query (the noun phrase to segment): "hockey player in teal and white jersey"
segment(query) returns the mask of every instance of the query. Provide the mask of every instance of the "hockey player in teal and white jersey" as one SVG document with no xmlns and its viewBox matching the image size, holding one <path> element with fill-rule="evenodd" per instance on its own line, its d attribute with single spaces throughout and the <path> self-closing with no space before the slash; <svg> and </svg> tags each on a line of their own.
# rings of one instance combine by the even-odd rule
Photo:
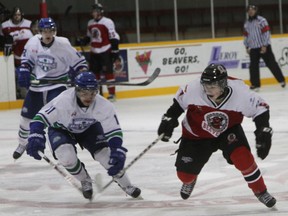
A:
<svg viewBox="0 0 288 216">
<path fill-rule="evenodd" d="M 48 81 L 67 81 L 70 74 L 72 80 L 78 72 L 87 70 L 88 66 L 84 57 L 73 48 L 67 38 L 56 36 L 56 23 L 50 18 L 42 18 L 38 25 L 40 33 L 30 38 L 25 47 L 21 57 L 21 66 L 16 69 L 18 77 L 18 82 L 19 86 L 29 88 L 21 112 L 20 125 L 18 135 L 19 145 L 13 154 L 13 159 L 18 159 L 22 155 L 26 148 L 29 131 L 29 124 L 31 120 L 35 115 L 44 105 L 62 92 L 67 89 L 66 84 L 53 84 Z M 47 84 L 30 84 L 30 79 L 33 80 L 35 79 L 47 81 Z"/>
<path fill-rule="evenodd" d="M 95 75 L 91 72 L 81 72 L 75 79 L 75 87 L 67 90 L 63 92 L 42 108 L 34 118 L 30 124 L 30 133 L 27 148 L 27 154 L 39 160 L 41 159 L 39 151 L 44 152 L 46 139 L 44 129 L 48 126 L 48 135 L 53 154 L 64 167 L 77 179 L 82 183 L 82 191 L 85 198 L 92 199 L 93 193 L 91 179 L 84 166 L 77 156 L 76 147 L 77 142 L 83 148 L 87 149 L 95 160 L 99 162 L 108 171 L 108 175 L 113 176 L 114 179 L 122 189 L 124 191 L 133 198 L 137 198 L 140 194 L 141 190 L 131 184 L 126 173 L 123 173 L 127 149 L 122 146 L 122 133 L 113 104 L 102 96 L 98 94 L 98 84 Z"/>
</svg>

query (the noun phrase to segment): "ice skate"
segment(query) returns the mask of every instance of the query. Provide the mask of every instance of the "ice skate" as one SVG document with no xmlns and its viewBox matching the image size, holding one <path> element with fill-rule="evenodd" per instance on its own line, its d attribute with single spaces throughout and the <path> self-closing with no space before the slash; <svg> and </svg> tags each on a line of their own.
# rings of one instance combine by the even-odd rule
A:
<svg viewBox="0 0 288 216">
<path fill-rule="evenodd" d="M 87 199 L 91 200 L 93 196 L 93 192 L 92 181 L 90 177 L 87 177 L 87 178 L 81 181 L 82 189 L 83 196 Z"/>
<path fill-rule="evenodd" d="M 189 198 L 193 190 L 196 183 L 196 178 L 192 183 L 188 184 L 183 184 L 180 191 L 180 194 L 182 198 L 183 199 L 185 200 Z"/>
<path fill-rule="evenodd" d="M 273 207 L 276 203 L 276 199 L 270 194 L 269 194 L 266 189 L 265 191 L 259 194 L 255 194 L 259 201 L 265 205 L 269 208 Z"/>
<path fill-rule="evenodd" d="M 23 153 L 24 153 L 26 149 L 26 145 L 23 145 L 19 144 L 15 151 L 13 153 L 13 157 L 15 160 L 21 157 Z"/>
<path fill-rule="evenodd" d="M 250 86 L 250 90 L 252 90 L 256 92 L 259 92 L 260 91 L 260 87 L 254 86 Z"/>
<path fill-rule="evenodd" d="M 110 94 L 107 98 L 110 102 L 115 102 L 116 100 L 116 96 L 114 94 Z"/>
<path fill-rule="evenodd" d="M 137 187 L 132 185 L 126 173 L 125 173 L 121 175 L 123 176 L 117 177 L 119 176 L 114 176 L 114 180 L 125 193 L 130 196 L 134 198 L 138 198 L 139 197 L 141 193 L 141 189 L 140 189 Z"/>
<path fill-rule="evenodd" d="M 123 187 L 122 187 L 118 184 L 119 186 L 125 193 L 133 198 L 137 198 L 139 197 L 141 193 L 141 189 L 132 185 L 131 186 Z"/>
</svg>

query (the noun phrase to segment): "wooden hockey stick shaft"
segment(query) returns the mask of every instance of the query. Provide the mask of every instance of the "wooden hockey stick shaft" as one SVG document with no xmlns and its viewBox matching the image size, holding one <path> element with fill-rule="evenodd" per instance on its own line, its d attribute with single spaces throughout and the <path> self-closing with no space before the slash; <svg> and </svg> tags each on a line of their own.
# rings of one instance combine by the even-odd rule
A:
<svg viewBox="0 0 288 216">
<path fill-rule="evenodd" d="M 65 171 L 63 169 L 61 166 L 55 163 L 51 160 L 43 153 L 40 151 L 38 151 L 38 154 L 52 167 L 70 184 L 82 194 L 82 188 L 77 179 L 75 179 L 72 175 Z"/>
</svg>

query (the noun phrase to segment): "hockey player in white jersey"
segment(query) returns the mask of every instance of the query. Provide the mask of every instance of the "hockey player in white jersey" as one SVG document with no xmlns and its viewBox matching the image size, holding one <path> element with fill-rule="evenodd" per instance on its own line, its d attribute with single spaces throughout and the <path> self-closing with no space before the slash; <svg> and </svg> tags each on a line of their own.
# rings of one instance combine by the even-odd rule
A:
<svg viewBox="0 0 288 216">
<path fill-rule="evenodd" d="M 75 87 L 62 92 L 59 96 L 43 107 L 34 118 L 30 125 L 30 132 L 27 149 L 27 154 L 38 160 L 42 158 L 38 155 L 38 151 L 44 152 L 46 139 L 44 129 L 48 127 L 48 135 L 53 153 L 60 163 L 76 178 L 81 182 L 84 198 L 91 199 L 93 195 L 91 179 L 84 166 L 77 156 L 76 149 L 77 142 L 81 147 L 86 149 L 90 152 L 92 157 L 108 170 L 108 175 L 112 176 L 121 188 L 129 195 L 134 198 L 138 197 L 142 193 L 140 189 L 132 185 L 126 174 L 122 172 L 126 158 L 127 149 L 122 146 L 122 133 L 113 104 L 109 101 L 98 94 L 98 84 L 95 75 L 91 72 L 81 72 L 75 79 Z"/>
<path fill-rule="evenodd" d="M 256 126 L 256 144 L 257 154 L 261 159 L 265 159 L 269 152 L 271 145 L 272 129 L 269 124 L 269 106 L 257 93 L 250 91 L 248 86 L 241 80 L 229 77 L 225 68 L 223 65 L 211 64 L 203 72 L 200 79 L 197 79 L 181 88 L 177 91 L 173 104 L 162 117 L 161 123 L 158 129 L 158 135 L 164 133 L 162 140 L 167 142 L 171 138 L 174 128 L 178 126 L 178 117 L 186 110 L 186 114 L 182 122 L 182 136 L 175 164 L 178 177 L 183 183 L 180 194 L 183 199 L 188 199 L 190 196 L 196 183 L 197 178 L 205 164 L 207 163 L 212 153 L 220 149 L 224 157 L 229 164 L 233 164 L 242 174 L 248 185 L 260 202 L 271 208 L 276 204 L 276 199 L 268 193 L 264 180 L 252 154 L 248 141 L 241 125 L 244 116 L 252 118 Z"/>
<path fill-rule="evenodd" d="M 67 38 L 56 36 L 56 23 L 50 18 L 42 18 L 39 22 L 39 27 L 40 33 L 30 38 L 25 47 L 21 57 L 21 66 L 16 69 L 18 77 L 18 82 L 19 86 L 29 88 L 21 112 L 20 125 L 18 135 L 19 145 L 13 154 L 13 159 L 18 159 L 22 155 L 26 148 L 27 140 L 29 133 L 29 124 L 31 120 L 42 107 L 63 91 L 68 87 L 64 84 L 49 83 L 50 80 L 55 82 L 62 81 L 67 81 L 70 74 L 71 78 L 75 77 L 77 73 L 88 69 L 88 66 L 84 57 L 73 48 Z M 39 84 L 30 84 L 30 79 L 33 80 L 37 79 L 43 81 Z"/>
</svg>

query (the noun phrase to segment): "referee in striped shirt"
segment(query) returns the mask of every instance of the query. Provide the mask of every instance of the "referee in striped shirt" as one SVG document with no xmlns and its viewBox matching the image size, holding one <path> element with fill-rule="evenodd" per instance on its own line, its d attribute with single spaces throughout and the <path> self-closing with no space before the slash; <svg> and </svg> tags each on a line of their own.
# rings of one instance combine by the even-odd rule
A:
<svg viewBox="0 0 288 216">
<path fill-rule="evenodd" d="M 266 19 L 263 17 L 257 14 L 258 10 L 257 6 L 253 5 L 249 5 L 247 8 L 248 18 L 244 25 L 244 44 L 248 53 L 250 57 L 250 65 L 249 69 L 250 75 L 250 80 L 251 84 L 250 89 L 255 90 L 253 91 L 258 91 L 261 85 L 260 80 L 259 62 L 261 57 L 263 59 L 266 65 L 277 80 L 284 89 L 286 85 L 285 79 L 272 51 L 271 47 L 270 32 L 270 28 Z"/>
</svg>

